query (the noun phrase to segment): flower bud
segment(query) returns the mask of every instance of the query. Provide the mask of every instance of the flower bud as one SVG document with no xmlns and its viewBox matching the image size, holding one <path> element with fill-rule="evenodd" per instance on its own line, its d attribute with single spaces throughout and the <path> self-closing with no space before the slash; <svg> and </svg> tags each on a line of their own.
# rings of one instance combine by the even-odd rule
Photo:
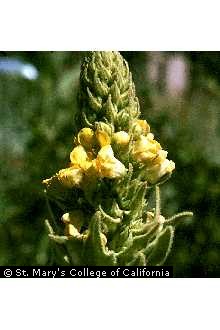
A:
<svg viewBox="0 0 220 330">
<path fill-rule="evenodd" d="M 147 136 L 141 135 L 137 141 L 135 141 L 132 150 L 132 154 L 134 159 L 140 162 L 144 163 L 148 163 L 154 159 L 157 155 L 157 153 L 161 148 L 161 147 L 159 143 L 153 139 L 153 134 L 149 133 Z"/>
<path fill-rule="evenodd" d="M 102 99 L 99 97 L 95 97 L 92 93 L 88 87 L 87 86 L 87 90 L 88 102 L 90 106 L 94 111 L 99 112 L 102 107 Z"/>
<path fill-rule="evenodd" d="M 95 135 L 100 147 L 103 147 L 110 144 L 111 142 L 112 130 L 113 130 L 111 125 L 103 122 L 97 122 L 95 126 L 96 128 Z"/>
<path fill-rule="evenodd" d="M 115 80 L 111 87 L 110 91 L 113 103 L 117 105 L 115 106 L 118 106 L 120 101 L 120 90 L 116 81 Z"/>
<path fill-rule="evenodd" d="M 140 134 L 147 135 L 150 131 L 150 127 L 146 120 L 142 120 L 138 119 L 134 121 L 133 133 L 136 135 L 142 135 Z"/>
<path fill-rule="evenodd" d="M 117 116 L 117 109 L 116 105 L 112 103 L 111 95 L 109 95 L 108 98 L 103 107 L 106 114 L 106 116 L 108 120 L 110 123 L 114 123 L 115 120 Z"/>
<path fill-rule="evenodd" d="M 92 129 L 90 128 L 82 128 L 78 134 L 77 139 L 79 144 L 80 144 L 84 147 L 90 149 L 94 143 L 94 133 Z"/>
<path fill-rule="evenodd" d="M 106 124 L 105 122 L 99 121 L 101 122 L 96 122 L 95 125 L 96 130 L 105 131 L 111 138 L 113 130 L 113 126 L 110 124 Z"/>
<path fill-rule="evenodd" d="M 70 237 L 80 238 L 81 236 L 80 232 L 77 229 L 73 224 L 66 224 L 64 232 L 66 236 L 72 236 Z"/>
<path fill-rule="evenodd" d="M 129 141 L 130 141 L 130 137 L 128 133 L 124 131 L 120 131 L 113 134 L 113 140 L 117 145 L 124 146 L 128 145 Z"/>
<path fill-rule="evenodd" d="M 84 215 L 82 211 L 80 210 L 74 210 L 68 213 L 63 214 L 62 218 L 60 219 L 66 224 L 70 224 L 74 225 L 80 232 L 80 230 L 84 222 Z"/>
<path fill-rule="evenodd" d="M 116 121 L 118 125 L 121 129 L 125 129 L 129 127 L 130 126 L 129 121 L 130 123 L 131 116 L 128 110 L 126 108 L 126 110 L 124 109 L 117 113 L 116 119 L 117 117 Z"/>
</svg>

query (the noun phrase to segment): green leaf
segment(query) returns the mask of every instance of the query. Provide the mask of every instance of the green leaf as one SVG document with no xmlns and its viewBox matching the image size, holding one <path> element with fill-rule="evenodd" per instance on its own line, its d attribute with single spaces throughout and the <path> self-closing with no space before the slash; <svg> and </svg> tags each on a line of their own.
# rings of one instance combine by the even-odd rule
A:
<svg viewBox="0 0 220 330">
<path fill-rule="evenodd" d="M 97 211 L 93 217 L 92 217 L 89 230 L 89 235 L 84 248 L 84 253 L 85 263 L 88 265 L 95 265 L 99 266 L 104 265 L 106 266 L 111 265 L 116 265 L 116 257 L 114 252 L 110 250 L 105 246 L 102 238 L 101 225 L 101 220 L 102 216 L 100 211 Z"/>
<path fill-rule="evenodd" d="M 140 253 L 137 254 L 132 261 L 128 263 L 128 266 L 145 266 L 146 264 L 146 259 L 144 254 L 140 252 Z"/>
<path fill-rule="evenodd" d="M 145 250 L 146 255 L 147 253 L 147 249 L 149 250 L 150 247 L 153 247 L 153 249 L 149 256 L 147 258 L 147 265 L 152 266 L 158 266 L 163 265 L 165 261 L 170 252 L 172 246 L 174 234 L 174 228 L 171 226 L 169 226 L 165 228 L 151 244 L 151 246 L 147 246 L 149 247 Z"/>
</svg>

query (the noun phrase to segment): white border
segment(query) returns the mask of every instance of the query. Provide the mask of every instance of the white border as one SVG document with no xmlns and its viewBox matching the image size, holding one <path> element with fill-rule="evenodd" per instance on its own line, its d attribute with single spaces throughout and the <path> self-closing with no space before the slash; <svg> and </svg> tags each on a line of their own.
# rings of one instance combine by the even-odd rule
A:
<svg viewBox="0 0 220 330">
<path fill-rule="evenodd" d="M 58 1 L 51 1 L 41 0 L 35 1 L 21 0 L 17 2 L 8 0 L 1 4 L 0 35 L 1 50 L 93 50 L 180 50 L 219 50 L 219 14 L 218 1 L 201 1 L 147 0 L 126 1 L 122 0 L 81 0 L 77 2 L 68 0 Z"/>
<path fill-rule="evenodd" d="M 215 329 L 218 324 L 218 314 L 219 304 L 217 300 L 220 293 L 219 279 L 85 279 L 30 279 L 26 280 L 18 279 L 0 279 L 0 297 L 1 323 L 2 328 L 13 329 L 67 329 L 71 328 L 94 329 L 164 329 Z M 62 1 L 21 1 L 16 2 L 8 0 L 1 4 L 0 27 L 0 50 L 147 50 L 219 50 L 219 13 L 217 1 L 156 1 L 140 1 L 98 0 Z"/>
<path fill-rule="evenodd" d="M 45 329 L 106 329 L 166 329 L 173 330 L 198 329 L 202 330 L 215 329 L 218 324 L 219 304 L 217 299 L 220 293 L 219 279 L 166 279 L 38 279 L 1 279 L 0 283 L 1 297 L 0 303 L 1 317 L 1 327 L 9 329 L 30 329 L 34 330 Z"/>
</svg>

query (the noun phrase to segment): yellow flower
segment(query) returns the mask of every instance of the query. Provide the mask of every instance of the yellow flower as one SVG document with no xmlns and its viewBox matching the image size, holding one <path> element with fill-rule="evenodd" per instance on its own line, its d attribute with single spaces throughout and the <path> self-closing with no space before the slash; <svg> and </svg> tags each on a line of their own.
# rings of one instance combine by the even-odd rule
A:
<svg viewBox="0 0 220 330">
<path fill-rule="evenodd" d="M 149 182 L 153 184 L 158 182 L 162 177 L 168 174 L 171 174 L 172 172 L 175 168 L 175 163 L 171 160 L 165 159 L 159 163 L 155 165 L 154 165 L 146 170 L 146 177 Z"/>
<path fill-rule="evenodd" d="M 96 133 L 96 137 L 98 142 L 101 148 L 102 147 L 103 147 L 110 144 L 111 142 L 111 138 L 107 132 L 103 130 L 97 129 Z"/>
<path fill-rule="evenodd" d="M 82 129 L 81 129 L 77 136 L 78 142 L 80 144 L 84 147 L 89 149 L 92 148 L 93 145 L 95 141 L 95 138 L 93 130 L 90 128 L 84 128 Z"/>
<path fill-rule="evenodd" d="M 156 157 L 152 160 L 151 164 L 154 165 L 161 165 L 167 157 L 168 152 L 163 150 L 163 149 L 159 150 L 158 151 Z"/>
<path fill-rule="evenodd" d="M 79 186 L 82 181 L 83 177 L 83 173 L 82 169 L 73 167 L 71 167 L 69 168 L 63 169 L 58 172 L 57 177 L 60 182 L 64 185 L 69 188 L 71 188 L 75 186 Z"/>
<path fill-rule="evenodd" d="M 77 168 L 81 168 L 84 172 L 85 171 L 92 165 L 92 162 L 90 158 L 89 158 L 87 153 L 83 147 L 84 146 L 78 145 L 80 146 L 75 147 L 70 154 L 70 158 L 71 164 L 72 165 Z"/>
<path fill-rule="evenodd" d="M 99 151 L 96 159 L 94 163 L 95 163 L 95 167 L 99 175 L 99 176 L 103 177 L 112 178 L 117 178 L 122 176 L 125 174 L 126 170 L 125 166 L 117 159 L 114 156 L 113 149 L 112 151 L 111 145 L 107 145 L 107 146 L 102 147 L 100 151 Z"/>
<path fill-rule="evenodd" d="M 150 131 L 150 127 L 146 120 L 142 120 L 139 119 L 135 120 L 134 125 L 134 132 L 137 134 L 141 134 L 145 135 L 149 133 Z"/>
<path fill-rule="evenodd" d="M 155 140 L 153 134 L 150 133 L 145 136 L 141 135 L 137 141 L 135 141 L 132 150 L 132 154 L 134 158 L 135 159 L 140 162 L 145 163 L 149 163 L 149 161 L 151 161 L 156 157 L 158 152 L 161 148 L 160 144 Z"/>
<path fill-rule="evenodd" d="M 167 159 L 167 152 L 162 149 L 160 144 L 155 140 L 153 134 L 149 133 L 145 136 L 141 135 L 138 140 L 134 142 L 132 150 L 132 155 L 134 159 L 146 165 L 145 170 L 146 171 L 145 176 L 148 181 L 153 184 L 157 183 L 162 177 L 168 174 L 171 174 L 175 167 L 175 163 Z"/>
<path fill-rule="evenodd" d="M 128 133 L 124 131 L 120 131 L 113 134 L 113 141 L 117 144 L 122 146 L 126 146 L 129 142 L 130 141 L 130 137 Z"/>
</svg>

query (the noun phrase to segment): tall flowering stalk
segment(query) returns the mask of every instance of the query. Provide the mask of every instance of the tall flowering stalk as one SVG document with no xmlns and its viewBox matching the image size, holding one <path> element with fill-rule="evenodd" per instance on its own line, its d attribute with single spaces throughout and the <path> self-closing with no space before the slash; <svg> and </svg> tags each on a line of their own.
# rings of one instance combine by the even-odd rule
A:
<svg viewBox="0 0 220 330">
<path fill-rule="evenodd" d="M 91 52 L 85 59 L 81 68 L 79 100 L 79 110 L 75 119 L 75 135 L 69 163 L 67 168 L 61 170 L 49 179 L 43 181 L 50 210 L 52 222 L 46 221 L 49 232 L 49 236 L 56 246 L 54 263 L 76 265 L 162 265 L 169 254 L 173 241 L 175 220 L 183 216 L 190 216 L 192 212 L 182 212 L 168 219 L 161 215 L 159 185 L 165 182 L 171 175 L 175 167 L 174 161 L 167 159 L 167 153 L 155 139 L 146 120 L 140 119 L 140 108 L 131 74 L 127 63 L 118 52 Z M 153 190 L 156 195 L 156 208 L 150 209 L 148 205 L 149 196 Z M 50 200 L 56 208 L 56 216 L 54 216 L 50 204 Z"/>
</svg>

